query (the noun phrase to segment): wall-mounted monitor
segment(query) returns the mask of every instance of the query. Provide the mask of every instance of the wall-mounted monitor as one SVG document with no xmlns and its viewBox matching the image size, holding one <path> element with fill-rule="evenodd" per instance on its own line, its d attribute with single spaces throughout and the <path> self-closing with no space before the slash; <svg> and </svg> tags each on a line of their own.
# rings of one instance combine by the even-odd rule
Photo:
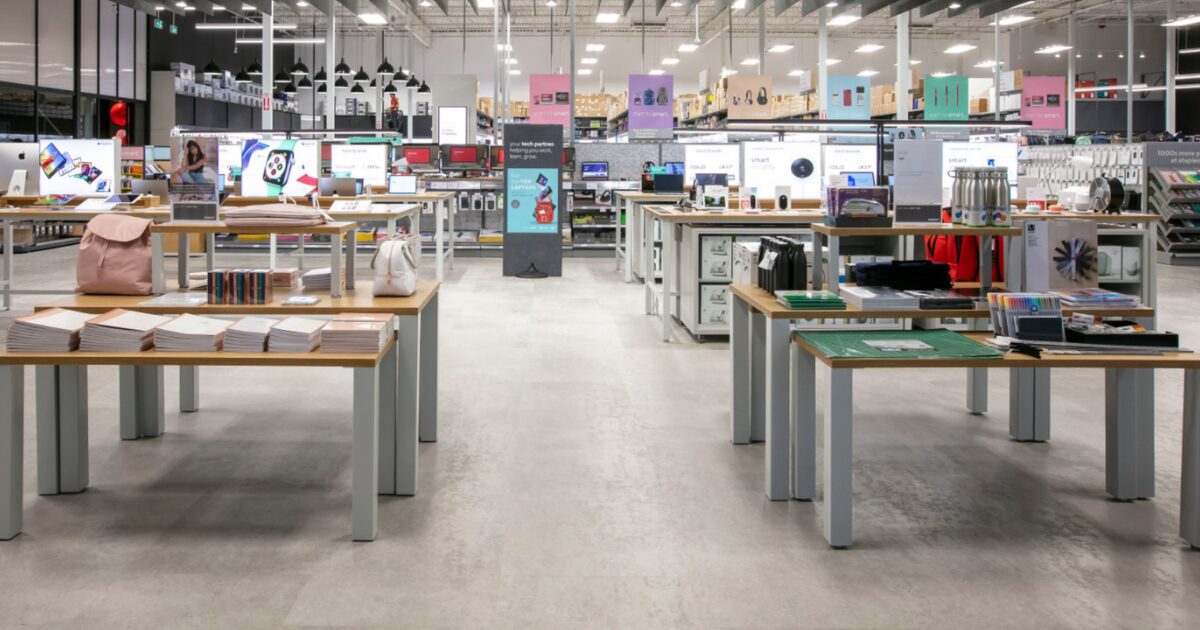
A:
<svg viewBox="0 0 1200 630">
<path fill-rule="evenodd" d="M 607 180 L 609 176 L 609 166 L 608 162 L 590 162 L 584 161 L 581 166 L 581 178 L 584 180 Z"/>
<path fill-rule="evenodd" d="M 442 145 L 440 149 L 441 161 L 441 169 L 449 171 L 473 171 L 486 170 L 489 154 L 487 145 Z"/>
<path fill-rule="evenodd" d="M 368 186 L 386 186 L 389 172 L 389 160 L 390 145 L 384 144 L 330 144 L 330 170 L 334 177 L 350 177 L 360 179 Z"/>
<path fill-rule="evenodd" d="M 119 151 L 114 140 L 97 140 L 56 139 L 40 141 L 38 160 L 39 192 L 43 195 L 102 195 L 106 197 L 115 191 L 114 183 L 119 172 L 117 167 Z"/>
<path fill-rule="evenodd" d="M 439 170 L 440 146 L 431 144 L 414 144 L 412 145 L 402 145 L 399 149 L 400 155 L 406 162 L 410 170 L 417 172 L 433 172 Z"/>
</svg>

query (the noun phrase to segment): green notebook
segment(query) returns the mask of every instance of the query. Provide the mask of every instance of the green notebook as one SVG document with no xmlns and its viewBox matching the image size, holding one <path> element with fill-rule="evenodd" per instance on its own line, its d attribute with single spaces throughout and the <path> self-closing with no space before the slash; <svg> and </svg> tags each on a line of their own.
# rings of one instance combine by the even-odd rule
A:
<svg viewBox="0 0 1200 630">
<path fill-rule="evenodd" d="M 934 330 L 806 332 L 796 333 L 798 337 L 830 358 L 911 358 L 915 359 L 926 358 L 948 359 L 959 358 L 1000 359 L 1004 353 L 949 330 L 936 329 Z"/>
<path fill-rule="evenodd" d="M 779 303 L 789 308 L 799 310 L 845 310 L 845 302 L 837 295 L 827 290 L 813 291 L 796 290 L 790 291 L 781 290 L 775 292 Z"/>
</svg>

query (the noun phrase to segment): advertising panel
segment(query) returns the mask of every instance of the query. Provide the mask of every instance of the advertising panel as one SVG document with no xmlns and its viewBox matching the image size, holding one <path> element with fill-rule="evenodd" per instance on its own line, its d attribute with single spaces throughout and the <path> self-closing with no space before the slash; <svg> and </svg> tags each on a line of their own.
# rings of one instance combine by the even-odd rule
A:
<svg viewBox="0 0 1200 630">
<path fill-rule="evenodd" d="M 841 120 L 867 120 L 871 118 L 870 84 L 869 78 L 853 76 L 828 76 L 829 89 L 826 115 L 828 119 Z"/>
<path fill-rule="evenodd" d="M 332 177 L 362 178 L 364 186 L 383 186 L 387 184 L 388 168 L 388 157 L 392 146 L 385 144 L 331 144 L 330 167 Z"/>
<path fill-rule="evenodd" d="M 513 124 L 506 127 L 504 142 L 505 169 L 503 275 L 529 277 L 557 276 L 562 274 L 561 204 L 566 200 L 562 193 L 562 129 L 556 125 Z"/>
<path fill-rule="evenodd" d="M 669 75 L 629 75 L 629 103 L 628 110 L 630 139 L 668 139 L 673 137 L 674 118 L 673 103 L 673 77 Z"/>
<path fill-rule="evenodd" d="M 1024 80 L 1021 105 L 1021 119 L 1032 122 L 1032 129 L 1055 130 L 1066 130 L 1066 99 L 1065 94 L 1066 78 L 1061 76 L 1027 76 Z"/>
<path fill-rule="evenodd" d="M 530 118 L 530 124 L 557 124 L 570 129 L 570 81 L 568 76 L 563 74 L 535 74 L 529 76 L 530 94 L 529 100 Z"/>
<path fill-rule="evenodd" d="M 218 147 L 218 166 L 220 174 L 220 189 L 224 191 L 232 191 L 235 183 L 241 176 L 241 153 L 242 145 L 238 143 L 221 143 Z"/>
<path fill-rule="evenodd" d="M 729 176 L 730 185 L 736 185 L 741 181 L 740 174 L 741 158 L 739 148 L 737 144 L 717 145 L 685 144 L 685 181 L 687 185 L 693 185 L 696 173 L 723 173 Z"/>
<path fill-rule="evenodd" d="M 115 192 L 114 183 L 117 172 L 118 149 L 114 140 L 89 140 L 56 139 L 39 141 L 39 190 L 41 195 L 90 195 Z"/>
<path fill-rule="evenodd" d="M 925 120 L 943 120 L 964 121 L 969 119 L 969 79 L 964 76 L 955 76 L 941 77 L 925 76 L 924 84 Z"/>
<path fill-rule="evenodd" d="M 821 199 L 823 187 L 822 176 L 822 145 L 815 141 L 802 142 L 743 142 L 744 159 L 743 166 L 743 189 L 753 188 L 759 195 L 773 196 L 778 186 L 790 186 L 792 199 Z"/>
<path fill-rule="evenodd" d="M 468 144 L 467 108 L 463 106 L 439 106 L 438 111 L 438 143 L 459 145 Z"/>
<path fill-rule="evenodd" d="M 170 201 L 216 201 L 217 186 L 220 175 L 219 166 L 219 145 L 217 137 L 172 137 L 170 148 L 170 171 L 168 187 Z"/>
<path fill-rule="evenodd" d="M 261 196 L 275 197 L 281 194 L 292 196 L 306 196 L 317 190 L 319 172 L 319 143 L 315 140 L 286 139 L 282 140 L 245 140 L 241 153 L 242 175 L 242 195 L 249 197 Z"/>
<path fill-rule="evenodd" d="M 747 119 L 771 119 L 772 77 L 769 75 L 747 75 L 737 74 L 727 77 L 727 110 L 728 118 L 732 120 Z"/>
</svg>

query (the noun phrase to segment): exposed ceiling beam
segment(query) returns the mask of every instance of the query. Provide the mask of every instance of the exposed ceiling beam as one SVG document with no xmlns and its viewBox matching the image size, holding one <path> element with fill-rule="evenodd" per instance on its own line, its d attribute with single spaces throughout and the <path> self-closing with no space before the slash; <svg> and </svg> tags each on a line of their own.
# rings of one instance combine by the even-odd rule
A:
<svg viewBox="0 0 1200 630">
<path fill-rule="evenodd" d="M 1021 4 L 1026 0 L 991 0 L 980 6 L 979 18 L 986 18 L 1001 12 L 1011 9 L 1017 5 Z"/>
</svg>

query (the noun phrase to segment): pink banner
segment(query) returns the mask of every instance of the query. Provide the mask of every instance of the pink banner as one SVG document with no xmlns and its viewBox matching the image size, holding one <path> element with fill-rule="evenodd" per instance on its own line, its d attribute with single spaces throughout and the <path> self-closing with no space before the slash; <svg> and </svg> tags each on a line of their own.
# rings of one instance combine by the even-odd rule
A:
<svg viewBox="0 0 1200 630">
<path fill-rule="evenodd" d="M 1032 129 L 1055 130 L 1066 130 L 1066 78 L 1061 76 L 1026 76 L 1023 80 L 1021 111 L 1021 119 L 1032 122 Z"/>
<path fill-rule="evenodd" d="M 562 74 L 536 74 L 530 76 L 530 110 L 530 124 L 557 124 L 568 129 L 570 122 L 570 106 L 569 95 L 570 85 L 569 76 Z"/>
</svg>

